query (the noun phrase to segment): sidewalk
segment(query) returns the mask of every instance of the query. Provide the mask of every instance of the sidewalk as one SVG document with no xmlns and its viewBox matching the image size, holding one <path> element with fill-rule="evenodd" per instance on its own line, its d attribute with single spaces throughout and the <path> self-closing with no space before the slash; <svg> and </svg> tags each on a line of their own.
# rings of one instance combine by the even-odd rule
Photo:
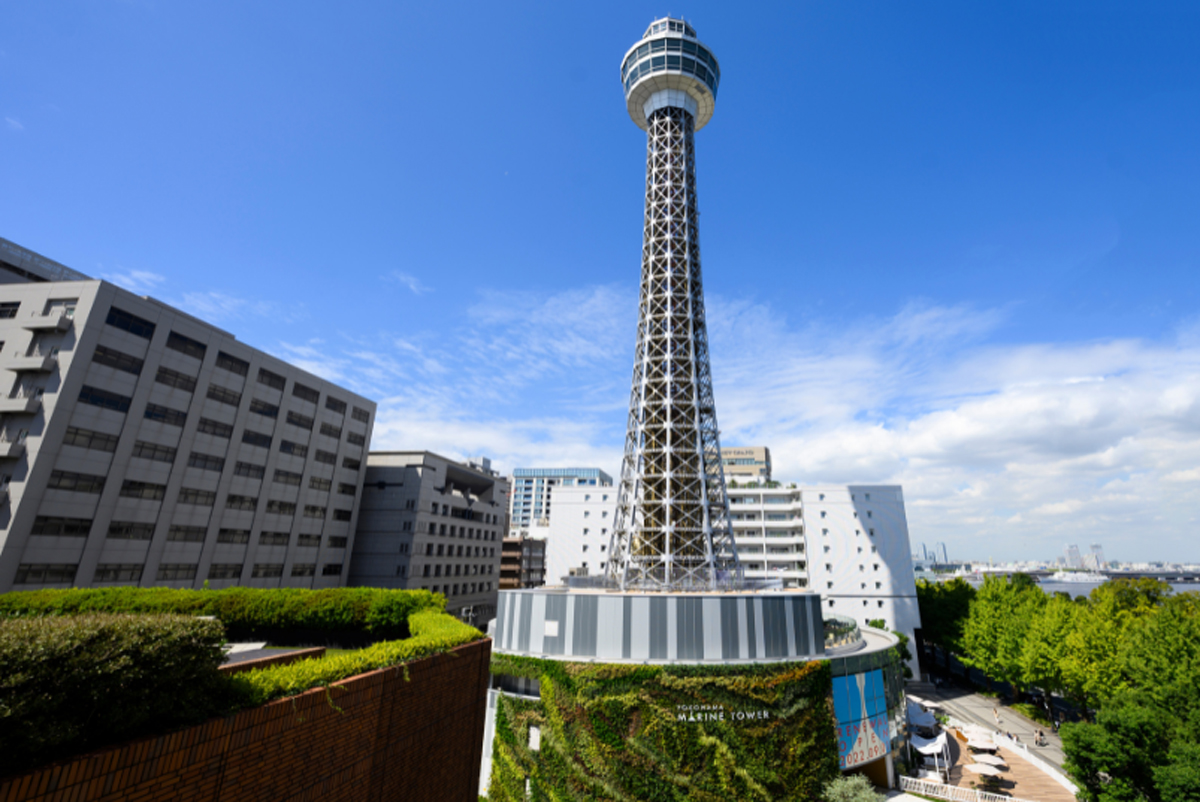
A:
<svg viewBox="0 0 1200 802">
<path fill-rule="evenodd" d="M 1011 733 L 1035 755 L 1061 770 L 1065 760 L 1061 740 L 1052 728 L 1041 726 L 994 699 L 982 696 L 962 688 L 945 686 L 939 688 L 930 683 L 910 681 L 906 683 L 906 690 L 938 707 L 940 711 L 964 722 L 982 725 L 990 730 Z M 1035 733 L 1040 728 L 1044 732 L 1047 746 L 1035 746 Z M 993 708 L 999 713 L 999 724 L 993 716 Z"/>
</svg>

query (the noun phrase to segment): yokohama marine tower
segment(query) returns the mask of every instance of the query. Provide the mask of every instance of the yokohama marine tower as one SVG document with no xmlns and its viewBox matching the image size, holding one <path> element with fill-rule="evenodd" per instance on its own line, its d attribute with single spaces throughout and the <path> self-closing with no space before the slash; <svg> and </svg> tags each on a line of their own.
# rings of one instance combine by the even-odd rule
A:
<svg viewBox="0 0 1200 802">
<path fill-rule="evenodd" d="M 666 18 L 654 21 L 623 59 L 621 73 L 629 115 L 647 134 L 645 214 L 637 344 L 618 506 L 607 568 L 608 579 L 619 587 L 669 591 L 712 589 L 741 577 L 730 525 L 710 370 L 700 261 L 695 170 L 694 133 L 704 127 L 713 115 L 720 73 L 718 62 L 687 22 Z"/>
</svg>

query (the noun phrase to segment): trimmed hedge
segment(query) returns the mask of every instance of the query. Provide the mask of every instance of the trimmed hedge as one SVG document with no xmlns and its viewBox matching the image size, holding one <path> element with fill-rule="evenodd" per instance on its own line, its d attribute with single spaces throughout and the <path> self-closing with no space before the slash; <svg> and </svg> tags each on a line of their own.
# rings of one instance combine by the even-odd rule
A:
<svg viewBox="0 0 1200 802">
<path fill-rule="evenodd" d="M 242 707 L 256 706 L 272 700 L 297 694 L 315 687 L 336 687 L 337 681 L 378 669 L 445 652 L 457 646 L 482 639 L 483 633 L 443 612 L 431 609 L 411 614 L 408 620 L 413 636 L 406 640 L 381 642 L 354 652 L 249 671 L 231 677 L 231 682 L 238 686 Z"/>
<path fill-rule="evenodd" d="M 342 588 L 321 590 L 232 588 L 220 590 L 118 587 L 114 588 L 25 591 L 0 594 L 0 620 L 20 616 L 59 616 L 93 612 L 150 614 L 211 615 L 222 621 L 231 640 L 310 640 L 321 635 L 355 633 L 374 640 L 408 638 L 408 617 L 421 609 L 444 610 L 445 596 L 421 590 L 389 590 L 369 588 Z"/>
<path fill-rule="evenodd" d="M 201 721 L 228 708 L 234 700 L 228 680 L 216 671 L 223 660 L 224 633 L 219 622 L 172 615 L 131 616 L 94 614 L 68 617 L 0 620 L 0 765 L 0 776 L 103 744 Z"/>
</svg>

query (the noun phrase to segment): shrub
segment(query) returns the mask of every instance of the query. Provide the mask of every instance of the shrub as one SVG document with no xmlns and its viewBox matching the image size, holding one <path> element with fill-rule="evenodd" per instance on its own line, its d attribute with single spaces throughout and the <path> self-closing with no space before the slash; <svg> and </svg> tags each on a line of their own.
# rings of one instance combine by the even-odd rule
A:
<svg viewBox="0 0 1200 802">
<path fill-rule="evenodd" d="M 444 652 L 459 645 L 484 638 L 481 632 L 440 611 L 427 610 L 411 614 L 408 620 L 413 636 L 406 640 L 381 642 L 357 651 L 255 670 L 236 675 L 231 680 L 239 689 L 239 695 L 246 706 L 259 705 L 271 700 L 297 694 L 315 687 L 328 686 L 341 680 L 377 669 Z"/>
<path fill-rule="evenodd" d="M 218 622 L 180 616 L 127 616 L 91 614 L 58 618 L 0 620 L 0 771 L 3 775 L 105 743 L 201 721 L 227 707 L 232 700 L 227 680 L 216 671 L 223 659 L 224 632 Z"/>
<path fill-rule="evenodd" d="M 1052 722 L 1046 712 L 1042 709 L 1032 704 L 1020 702 L 1011 704 L 1010 707 L 1019 713 L 1039 724 L 1048 727 L 1052 726 Z"/>
<path fill-rule="evenodd" d="M 864 775 L 858 774 L 842 775 L 824 786 L 824 796 L 825 802 L 880 802 L 884 798 Z"/>
<path fill-rule="evenodd" d="M 403 591 L 368 588 L 342 588 L 321 590 L 232 588 L 221 590 L 118 587 L 114 588 L 26 591 L 0 594 L 0 619 L 22 616 L 58 616 L 92 612 L 121 613 L 146 613 L 217 616 L 232 640 L 262 639 L 269 634 L 271 640 L 301 639 L 324 633 L 359 633 L 375 639 L 391 639 L 408 637 L 408 616 L 422 609 L 444 609 L 445 597 L 422 590 Z"/>
</svg>

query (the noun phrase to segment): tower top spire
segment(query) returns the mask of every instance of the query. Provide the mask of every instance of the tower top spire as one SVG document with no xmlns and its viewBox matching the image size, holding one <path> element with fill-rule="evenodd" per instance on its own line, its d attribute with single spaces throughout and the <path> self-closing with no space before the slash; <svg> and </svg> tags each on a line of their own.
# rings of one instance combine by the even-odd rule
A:
<svg viewBox="0 0 1200 802">
<path fill-rule="evenodd" d="M 669 105 L 685 108 L 695 118 L 695 130 L 700 130 L 712 118 L 720 76 L 720 65 L 710 49 L 699 41 L 691 25 L 679 19 L 664 17 L 651 23 L 640 40 L 629 49 L 622 60 L 621 75 L 630 116 L 643 131 L 648 128 L 647 119 L 654 109 Z"/>
</svg>

